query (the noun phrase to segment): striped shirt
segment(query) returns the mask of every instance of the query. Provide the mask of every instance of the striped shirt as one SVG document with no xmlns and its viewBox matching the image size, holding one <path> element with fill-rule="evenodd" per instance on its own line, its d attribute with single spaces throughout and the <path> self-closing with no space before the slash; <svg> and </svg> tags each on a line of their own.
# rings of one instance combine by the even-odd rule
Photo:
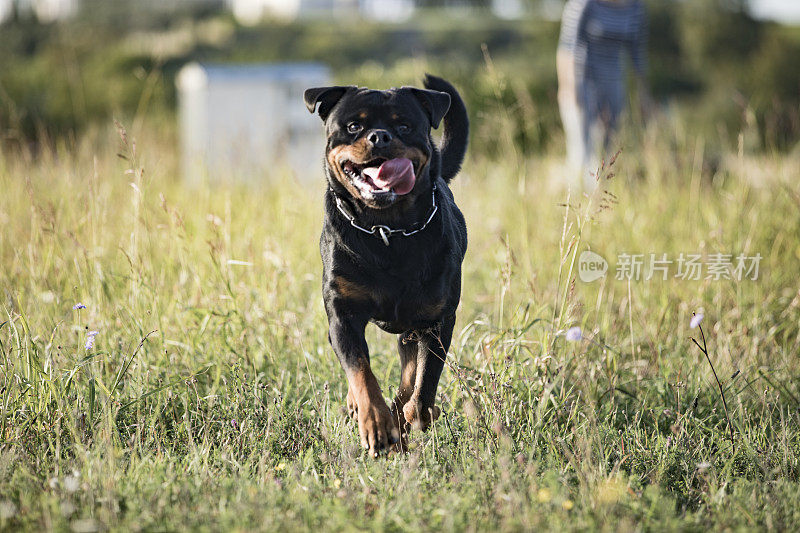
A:
<svg viewBox="0 0 800 533">
<path fill-rule="evenodd" d="M 574 53 L 576 81 L 579 87 L 589 80 L 602 85 L 622 85 L 623 79 L 622 50 L 626 49 L 630 55 L 635 71 L 643 76 L 646 66 L 647 19 L 644 4 L 639 0 L 568 0 L 563 12 L 559 47 Z"/>
</svg>

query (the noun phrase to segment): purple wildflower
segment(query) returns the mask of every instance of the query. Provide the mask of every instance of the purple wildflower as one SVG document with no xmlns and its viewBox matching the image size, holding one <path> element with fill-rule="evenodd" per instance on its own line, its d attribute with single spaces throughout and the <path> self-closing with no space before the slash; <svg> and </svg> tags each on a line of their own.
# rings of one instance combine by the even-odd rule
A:
<svg viewBox="0 0 800 533">
<path fill-rule="evenodd" d="M 690 328 L 693 329 L 699 326 L 705 316 L 701 313 L 696 313 L 698 314 L 693 314 L 693 316 L 690 321 Z"/>
<path fill-rule="evenodd" d="M 80 303 L 76 303 L 72 308 L 73 310 L 86 309 L 86 306 L 83 304 L 79 302 Z"/>
<path fill-rule="evenodd" d="M 94 346 L 95 338 L 99 333 L 99 331 L 94 330 L 88 332 L 85 347 L 86 350 L 91 350 Z"/>
<path fill-rule="evenodd" d="M 569 328 L 566 332 L 565 337 L 567 341 L 576 342 L 582 340 L 582 335 L 581 328 L 577 326 Z"/>
</svg>

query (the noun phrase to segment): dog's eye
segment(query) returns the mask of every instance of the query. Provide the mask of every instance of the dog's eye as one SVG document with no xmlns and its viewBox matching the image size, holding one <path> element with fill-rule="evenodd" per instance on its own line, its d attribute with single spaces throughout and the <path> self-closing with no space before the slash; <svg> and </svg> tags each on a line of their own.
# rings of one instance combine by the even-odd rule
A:
<svg viewBox="0 0 800 533">
<path fill-rule="evenodd" d="M 360 123 L 356 122 L 352 122 L 347 125 L 347 129 L 349 133 L 356 133 L 360 132 L 363 128 L 363 127 Z"/>
<path fill-rule="evenodd" d="M 401 124 L 396 127 L 397 132 L 401 134 L 404 134 L 409 132 L 411 128 L 406 124 Z"/>
</svg>

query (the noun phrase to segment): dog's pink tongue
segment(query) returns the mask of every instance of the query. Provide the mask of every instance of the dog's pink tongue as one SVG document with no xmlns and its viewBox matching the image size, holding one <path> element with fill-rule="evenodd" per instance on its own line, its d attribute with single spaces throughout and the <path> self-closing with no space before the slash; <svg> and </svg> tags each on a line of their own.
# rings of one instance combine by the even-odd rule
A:
<svg viewBox="0 0 800 533">
<path fill-rule="evenodd" d="M 412 161 L 406 158 L 396 158 L 384 162 L 378 169 L 370 168 L 363 169 L 363 172 L 368 175 L 377 186 L 385 189 L 390 187 L 397 195 L 404 195 L 408 193 L 413 189 L 415 182 L 415 176 Z"/>
</svg>

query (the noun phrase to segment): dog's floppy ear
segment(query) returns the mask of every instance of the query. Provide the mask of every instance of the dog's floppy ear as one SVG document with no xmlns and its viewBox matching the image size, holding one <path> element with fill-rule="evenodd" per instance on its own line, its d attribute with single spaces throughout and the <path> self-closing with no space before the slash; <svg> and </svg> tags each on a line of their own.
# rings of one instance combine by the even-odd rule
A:
<svg viewBox="0 0 800 533">
<path fill-rule="evenodd" d="M 304 93 L 304 98 L 305 104 L 310 113 L 314 113 L 319 102 L 318 113 L 322 120 L 325 121 L 335 105 L 347 91 L 356 88 L 353 86 L 332 86 L 330 87 L 320 87 L 307 89 Z"/>
<path fill-rule="evenodd" d="M 440 122 L 449 109 L 451 100 L 449 94 L 438 91 L 422 89 L 411 87 L 409 89 L 419 102 L 428 115 L 432 128 L 437 129 Z"/>
</svg>

